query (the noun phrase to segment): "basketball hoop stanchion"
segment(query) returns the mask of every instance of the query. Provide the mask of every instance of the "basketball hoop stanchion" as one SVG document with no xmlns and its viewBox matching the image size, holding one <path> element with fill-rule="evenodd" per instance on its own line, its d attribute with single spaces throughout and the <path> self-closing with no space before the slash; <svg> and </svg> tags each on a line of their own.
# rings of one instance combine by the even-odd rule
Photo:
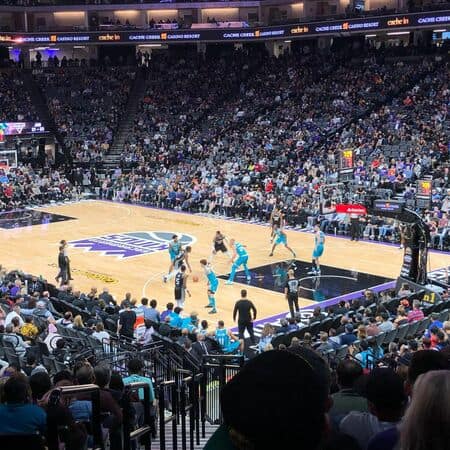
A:
<svg viewBox="0 0 450 450">
<path fill-rule="evenodd" d="M 433 297 L 438 301 L 441 299 L 440 295 L 443 291 L 442 287 L 434 282 L 433 280 L 428 278 L 428 249 L 430 242 L 430 233 L 427 223 L 416 212 L 406 208 L 404 201 L 387 200 L 375 199 L 368 209 L 370 213 L 379 216 L 393 218 L 400 221 L 405 225 L 404 245 L 404 252 L 403 261 L 399 277 L 398 276 L 395 289 L 397 293 L 405 284 L 411 287 L 411 290 L 415 292 L 424 291 L 427 293 L 433 293 Z"/>
</svg>

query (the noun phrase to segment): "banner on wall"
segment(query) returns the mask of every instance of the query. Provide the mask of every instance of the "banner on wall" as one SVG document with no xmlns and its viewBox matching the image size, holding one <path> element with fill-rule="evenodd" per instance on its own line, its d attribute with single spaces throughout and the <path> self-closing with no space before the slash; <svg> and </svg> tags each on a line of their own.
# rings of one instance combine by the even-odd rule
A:
<svg viewBox="0 0 450 450">
<path fill-rule="evenodd" d="M 357 204 L 337 204 L 336 207 L 336 213 L 354 214 L 361 215 L 365 215 L 367 214 L 367 210 L 365 206 Z"/>
</svg>

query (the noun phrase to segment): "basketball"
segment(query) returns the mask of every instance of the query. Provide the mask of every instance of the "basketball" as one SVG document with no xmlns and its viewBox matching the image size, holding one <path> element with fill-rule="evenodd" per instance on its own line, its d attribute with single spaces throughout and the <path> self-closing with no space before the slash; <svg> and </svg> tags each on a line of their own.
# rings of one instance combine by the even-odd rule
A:
<svg viewBox="0 0 450 450">
<path fill-rule="evenodd" d="M 196 275 L 195 274 L 192 278 L 193 282 L 198 282 L 199 281 L 199 277 Z"/>
</svg>

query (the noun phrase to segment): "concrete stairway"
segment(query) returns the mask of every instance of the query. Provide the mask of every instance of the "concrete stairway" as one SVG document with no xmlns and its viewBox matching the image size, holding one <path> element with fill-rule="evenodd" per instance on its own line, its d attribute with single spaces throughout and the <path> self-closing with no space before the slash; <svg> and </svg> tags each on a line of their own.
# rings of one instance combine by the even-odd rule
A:
<svg viewBox="0 0 450 450">
<path fill-rule="evenodd" d="M 119 164 L 124 145 L 131 130 L 138 112 L 140 102 L 144 94 L 146 86 L 145 80 L 138 69 L 137 74 L 126 105 L 119 123 L 119 127 L 114 136 L 111 147 L 108 153 L 104 158 L 104 169 L 115 169 Z"/>
<path fill-rule="evenodd" d="M 48 108 L 45 96 L 41 88 L 32 75 L 31 71 L 27 70 L 28 71 L 22 71 L 21 75 L 25 84 L 25 86 L 28 90 L 30 94 L 31 100 L 36 109 L 41 122 L 47 131 L 53 134 L 60 146 L 64 147 L 64 140 L 58 130 L 58 128 Z"/>
</svg>

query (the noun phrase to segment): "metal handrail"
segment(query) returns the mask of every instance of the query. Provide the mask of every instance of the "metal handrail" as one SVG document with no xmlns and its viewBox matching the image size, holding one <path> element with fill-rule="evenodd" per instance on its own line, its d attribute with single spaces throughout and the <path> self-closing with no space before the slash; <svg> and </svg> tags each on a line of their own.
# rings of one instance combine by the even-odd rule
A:
<svg viewBox="0 0 450 450">
<path fill-rule="evenodd" d="M 99 449 L 104 450 L 103 436 L 102 433 L 100 417 L 100 390 L 99 386 L 92 384 L 83 385 L 65 386 L 58 388 L 62 396 L 69 396 L 77 394 L 83 394 L 87 393 L 91 395 L 92 407 L 92 429 L 94 449 Z"/>
<path fill-rule="evenodd" d="M 151 446 L 151 437 L 152 427 L 150 411 L 151 407 L 150 394 L 150 387 L 148 383 L 144 382 L 133 382 L 125 386 L 127 393 L 141 389 L 144 389 L 144 424 L 135 430 L 131 431 L 130 414 L 130 405 L 127 401 L 124 410 L 123 435 L 124 433 L 124 450 L 131 450 L 132 446 L 132 441 L 138 439 L 143 438 L 145 449 L 150 450 Z"/>
</svg>

